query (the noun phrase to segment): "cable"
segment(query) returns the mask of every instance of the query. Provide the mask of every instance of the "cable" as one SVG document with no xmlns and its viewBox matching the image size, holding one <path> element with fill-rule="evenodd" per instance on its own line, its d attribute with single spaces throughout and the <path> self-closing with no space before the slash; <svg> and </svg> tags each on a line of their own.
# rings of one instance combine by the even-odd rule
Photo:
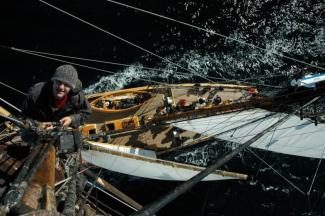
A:
<svg viewBox="0 0 325 216">
<path fill-rule="evenodd" d="M 100 187 L 95 184 L 92 183 L 88 181 L 85 183 L 87 183 L 99 190 L 105 194 L 111 197 L 121 203 L 136 211 L 137 211 L 137 209 L 125 202 L 116 197 L 104 190 Z"/>
<path fill-rule="evenodd" d="M 13 90 L 25 96 L 26 96 L 26 93 L 23 92 L 19 90 L 4 83 L 0 81 L 0 84 Z"/>
<path fill-rule="evenodd" d="M 76 65 L 82 67 L 99 71 L 106 73 L 115 75 L 116 73 L 111 71 L 100 69 L 98 68 L 85 65 L 72 62 L 50 57 L 38 54 L 32 52 L 24 51 L 16 48 L 12 48 L 16 51 L 17 51 L 28 54 L 44 58 L 65 63 Z M 144 81 L 149 82 L 155 83 L 163 85 L 165 85 L 165 83 L 160 82 L 147 79 L 135 78 L 133 79 L 135 79 Z"/>
<path fill-rule="evenodd" d="M 131 67 L 135 67 L 148 70 L 152 70 L 162 72 L 171 72 L 168 70 L 152 68 L 148 67 L 140 66 L 133 65 L 120 63 L 107 61 L 93 59 L 78 57 L 65 55 L 52 53 L 47 52 L 43 52 L 31 50 L 23 49 L 19 49 L 19 50 L 30 52 L 38 54 L 54 56 L 59 57 L 69 58 L 78 60 L 94 62 L 99 63 L 115 65 L 120 66 Z M 10 49 L 12 49 L 15 47 L 10 47 Z M 0 47 L 4 47 L 5 46 L 0 46 Z M 175 73 L 179 73 L 181 72 L 177 72 Z M 19 48 L 15 48 L 16 49 L 18 49 Z M 183 74 L 185 73 L 180 73 Z"/>
<path fill-rule="evenodd" d="M 320 158 L 318 164 L 316 168 L 315 174 L 314 175 L 309 189 L 307 193 L 308 197 L 309 196 L 312 189 L 312 187 L 316 178 L 320 165 L 322 161 L 325 150 L 325 144 Z"/>
<path fill-rule="evenodd" d="M 288 179 L 285 177 L 275 169 L 269 164 L 260 157 L 252 150 L 248 148 L 245 148 L 250 152 L 257 158 L 262 162 L 268 166 L 270 168 L 278 175 L 291 185 L 293 187 L 298 190 L 298 191 L 304 195 L 306 195 L 306 193 L 301 190 L 301 189 Z"/>
<path fill-rule="evenodd" d="M 12 104 L 5 100 L 1 98 L 0 99 L 0 100 L 11 107 L 17 111 L 21 113 L 21 109 L 18 108 Z"/>
<path fill-rule="evenodd" d="M 141 66 L 132 65 L 114 62 L 100 60 L 85 58 L 78 57 L 65 55 L 46 52 L 36 51 L 34 50 L 22 49 L 14 47 L 4 46 L 6 45 L 0 45 L 0 48 L 3 48 L 26 53 L 30 53 L 37 54 L 53 56 L 67 58 L 85 61 L 107 64 L 122 66 L 127 67 L 134 67 L 142 69 L 155 71 L 160 72 L 172 72 L 169 70 L 159 69 Z M 235 83 L 246 84 L 254 86 L 261 86 L 275 88 L 282 89 L 285 87 L 265 84 L 259 84 L 251 82 L 246 81 L 246 80 L 255 79 L 259 79 L 259 78 L 259 77 L 254 78 L 238 79 L 239 80 L 233 79 L 228 79 L 220 77 L 205 76 L 205 77 L 214 82 L 214 81 L 218 81 L 218 83 Z M 183 75 L 184 76 L 188 76 L 188 73 L 181 72 L 177 71 L 174 71 L 173 74 Z M 285 75 L 275 75 L 273 76 L 267 76 L 270 77 L 283 76 Z M 260 78 L 266 78 L 268 78 L 265 76 L 261 76 Z"/>
</svg>

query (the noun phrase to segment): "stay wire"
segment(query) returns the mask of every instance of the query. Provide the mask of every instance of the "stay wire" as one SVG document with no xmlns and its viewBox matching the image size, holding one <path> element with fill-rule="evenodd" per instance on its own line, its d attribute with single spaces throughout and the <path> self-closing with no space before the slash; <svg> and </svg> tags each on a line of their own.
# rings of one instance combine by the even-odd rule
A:
<svg viewBox="0 0 325 216">
<path fill-rule="evenodd" d="M 211 134 L 204 137 L 200 137 L 192 141 L 193 142 L 197 142 L 203 139 L 203 138 L 205 139 L 213 137 L 217 137 L 219 136 L 230 132 L 233 131 L 233 132 L 232 136 L 236 131 L 237 130 L 244 127 L 256 122 L 259 122 L 257 125 L 262 124 L 258 121 L 262 121 L 262 122 L 267 118 L 271 117 L 276 114 L 270 114 L 265 116 L 259 117 L 258 117 L 251 119 L 247 123 L 236 127 L 222 132 L 216 132 Z M 205 133 L 215 128 L 221 124 L 222 124 L 228 120 L 235 116 L 233 116 L 229 117 L 224 121 L 223 121 L 219 124 L 203 132 L 205 132 Z M 233 138 L 233 139 L 240 138 L 244 138 L 250 136 L 248 135 L 244 135 L 246 136 L 238 137 Z M 240 113 L 244 111 L 239 111 L 236 115 L 240 114 Z M 232 142 L 234 141 L 230 140 L 228 141 Z M 258 112 L 254 112 L 255 114 Z M 225 127 L 227 127 L 226 125 Z"/>
<path fill-rule="evenodd" d="M 13 49 L 15 50 L 24 53 L 40 57 L 53 60 L 56 61 L 61 62 L 78 66 L 90 69 L 99 71 L 110 74 L 116 75 L 116 73 L 111 71 L 105 70 L 98 68 L 85 65 L 77 63 L 76 63 L 69 61 L 59 59 L 47 56 L 38 54 L 31 52 L 26 51 L 15 48 Z M 149 79 L 133 78 L 135 79 L 144 81 L 149 82 L 156 83 L 162 85 L 166 85 L 166 84 L 161 82 L 155 81 Z"/>
<path fill-rule="evenodd" d="M 137 211 L 137 209 L 127 203 L 120 199 L 114 196 L 106 191 L 96 184 L 95 183 L 94 187 L 102 192 L 107 195 L 111 197 L 119 202 L 132 209 L 135 211 Z M 91 184 L 89 185 L 93 185 L 91 182 L 87 181 L 86 183 Z"/>
<path fill-rule="evenodd" d="M 273 139 L 276 129 L 277 128 L 275 128 L 272 133 L 271 138 L 268 143 L 267 146 L 271 146 L 270 145 Z M 259 176 L 258 175 L 260 172 L 260 170 L 262 166 L 263 162 L 261 160 L 260 163 L 256 173 L 255 176 Z M 265 151 L 262 158 L 264 161 L 267 155 L 268 151 Z"/>
<path fill-rule="evenodd" d="M 230 37 L 216 32 L 215 31 L 204 28 L 191 24 L 178 20 L 165 16 L 145 10 L 132 6 L 118 2 L 111 0 L 106 0 L 106 1 L 123 6 L 129 8 L 148 14 L 155 16 L 181 24 L 198 30 L 224 38 L 228 40 L 234 41 L 247 46 L 260 50 L 264 52 L 268 52 L 274 55 L 276 55 L 283 58 L 288 59 L 295 62 L 298 62 L 311 67 L 316 68 L 323 70 L 325 70 L 325 68 L 315 65 L 306 62 L 287 56 L 283 54 L 271 51 L 267 49 L 247 42 Z"/>
<path fill-rule="evenodd" d="M 78 57 L 65 55 L 39 51 L 24 49 L 20 49 L 18 50 L 26 51 L 30 52 L 44 55 L 48 55 L 58 57 L 68 58 L 73 59 L 85 61 L 94 62 L 98 63 L 114 65 L 128 67 L 135 67 L 148 70 L 152 70 L 162 72 L 171 72 L 168 70 L 160 69 L 147 67 L 143 66 L 139 66 L 114 62 L 99 60 L 87 58 Z M 15 47 L 9 47 L 12 49 Z M 181 73 L 179 72 L 175 71 L 177 72 L 175 73 Z M 17 48 L 16 48 L 14 49 L 19 49 Z"/>
<path fill-rule="evenodd" d="M 55 6 L 42 0 L 40 0 L 38 1 L 52 8 L 77 20 L 90 26 L 107 34 L 124 42 L 139 49 L 148 53 L 158 58 L 182 69 L 188 71 L 193 74 L 206 80 L 210 82 L 214 82 L 213 81 L 208 79 L 205 77 L 204 77 L 198 73 L 188 69 L 176 63 L 175 63 L 168 59 L 160 56 L 157 54 L 140 46 L 125 39 L 108 31 L 104 30 L 104 29 L 97 26 L 74 15 Z"/>
<path fill-rule="evenodd" d="M 252 149 L 248 148 L 245 149 L 247 150 L 251 153 L 257 158 L 271 169 L 279 176 L 282 178 L 293 187 L 298 190 L 301 194 L 306 195 L 306 193 L 304 192 L 297 186 L 291 181 L 285 177 L 275 169 L 268 163 L 256 154 Z"/>
<path fill-rule="evenodd" d="M 310 193 L 311 191 L 316 178 L 320 165 L 323 159 L 323 157 L 325 150 L 325 145 L 324 143 L 324 147 L 320 158 L 314 174 L 311 184 L 307 193 L 307 196 L 310 196 Z"/>
<path fill-rule="evenodd" d="M 93 59 L 87 58 L 78 57 L 65 55 L 52 53 L 46 52 L 37 51 L 33 50 L 23 49 L 13 47 L 9 47 L 1 46 L 0 47 L 10 48 L 9 49 L 15 50 L 19 50 L 34 53 L 39 54 L 52 56 L 66 58 L 74 59 L 84 61 L 94 62 L 98 63 L 114 65 L 128 67 L 135 67 L 140 69 L 151 70 L 159 72 L 171 72 L 170 70 L 160 69 L 142 66 L 138 66 L 134 65 L 120 63 L 107 61 Z M 224 78 L 219 78 L 208 76 L 205 77 L 207 78 L 214 81 L 219 80 L 227 81 L 228 80 L 231 82 L 238 82 L 242 80 L 231 80 Z M 187 76 L 188 74 L 183 72 L 175 71 L 174 70 L 173 74 L 177 74 Z M 249 85 L 249 81 L 244 83 L 248 83 Z"/>
<path fill-rule="evenodd" d="M 36 51 L 34 50 L 24 49 L 2 45 L 0 45 L 0 48 L 11 49 L 9 50 L 19 51 L 23 51 L 37 54 L 53 56 L 58 57 L 74 59 L 84 61 L 94 62 L 98 63 L 114 65 L 126 67 L 135 67 L 141 69 L 150 70 L 160 72 L 171 72 L 170 70 L 160 69 L 142 66 L 132 65 L 122 63 L 106 61 L 93 59 L 65 55 L 46 52 Z M 255 79 L 260 79 L 257 77 L 258 78 L 236 79 L 227 79 L 223 77 L 214 77 L 206 75 L 205 77 L 214 82 L 223 83 L 228 83 L 245 84 L 253 86 L 259 86 L 275 88 L 279 89 L 283 89 L 283 87 L 279 86 L 264 84 L 260 84 L 253 82 L 249 82 L 246 80 Z M 188 76 L 188 74 L 183 72 L 177 71 L 173 71 L 173 74 L 183 75 L 184 76 Z M 272 77 L 279 76 L 285 76 L 283 75 L 275 75 Z M 264 76 L 260 78 L 267 78 Z M 269 76 L 267 77 L 271 77 L 273 76 Z"/>
<path fill-rule="evenodd" d="M 6 104 L 14 109 L 20 113 L 21 113 L 21 109 L 18 108 L 12 104 L 2 98 L 0 98 L 0 101 L 4 102 Z"/>
<path fill-rule="evenodd" d="M 4 83 L 0 81 L 0 84 L 4 86 L 17 92 L 25 96 L 27 95 L 27 94 L 15 88 Z"/>
</svg>

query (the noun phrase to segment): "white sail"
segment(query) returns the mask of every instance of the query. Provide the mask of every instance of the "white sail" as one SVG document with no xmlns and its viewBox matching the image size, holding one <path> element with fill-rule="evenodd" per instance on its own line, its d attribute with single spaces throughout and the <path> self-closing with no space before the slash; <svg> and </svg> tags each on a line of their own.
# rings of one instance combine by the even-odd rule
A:
<svg viewBox="0 0 325 216">
<path fill-rule="evenodd" d="M 271 112 L 261 109 L 253 109 L 244 111 L 222 115 L 187 121 L 173 123 L 174 126 L 187 130 L 196 132 L 208 136 L 214 136 L 219 139 L 225 140 L 241 144 L 247 141 L 273 124 L 286 114 L 278 113 L 273 116 Z M 325 124 L 318 124 L 317 126 L 308 119 L 300 120 L 299 116 L 292 115 L 290 118 L 274 130 L 269 132 L 250 146 L 252 147 L 285 154 L 299 156 L 315 158 L 325 158 L 323 153 L 325 145 Z"/>
<path fill-rule="evenodd" d="M 110 148 L 114 145 L 97 143 L 91 142 L 89 150 L 82 150 L 82 156 L 83 160 L 100 167 L 113 171 L 135 176 L 153 179 L 176 181 L 186 181 L 204 169 L 201 167 L 163 160 L 157 159 L 151 157 L 141 156 L 141 154 L 136 154 L 140 151 L 131 151 L 134 153 L 126 152 L 125 149 L 119 152 L 119 148 Z M 222 180 L 235 179 L 240 178 L 244 179 L 248 176 L 240 174 L 224 171 L 218 171 L 218 170 L 203 179 L 203 181 Z"/>
</svg>

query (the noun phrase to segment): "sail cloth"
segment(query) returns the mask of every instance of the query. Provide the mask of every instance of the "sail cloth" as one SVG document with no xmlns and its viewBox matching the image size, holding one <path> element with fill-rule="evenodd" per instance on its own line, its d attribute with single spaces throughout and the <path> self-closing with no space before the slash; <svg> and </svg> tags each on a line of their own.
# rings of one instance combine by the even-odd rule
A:
<svg viewBox="0 0 325 216">
<path fill-rule="evenodd" d="M 229 141 L 240 144 L 244 143 L 276 122 L 287 114 L 281 113 L 272 114 L 272 112 L 261 109 L 253 109 L 244 111 L 192 120 L 174 123 L 173 125 L 182 129 L 199 133 L 208 136 L 213 136 L 219 139 Z M 275 129 L 266 134 L 250 146 L 252 147 L 274 152 L 298 156 L 316 158 L 325 158 L 324 152 L 325 142 L 325 124 L 318 124 L 317 126 L 309 119 L 305 119 L 301 120 L 298 116 L 292 115 L 289 119 Z"/>
<path fill-rule="evenodd" d="M 143 150 L 139 151 L 137 150 L 127 151 L 126 148 L 133 149 L 132 147 L 118 148 L 112 148 L 113 145 L 107 144 L 103 144 L 92 142 L 88 142 L 91 148 L 82 150 L 82 156 L 83 160 L 100 167 L 113 171 L 135 176 L 153 179 L 175 181 L 186 181 L 204 169 L 205 168 L 196 166 L 178 163 L 176 162 L 158 159 L 154 157 L 148 156 L 149 150 Z M 204 178 L 203 181 L 225 180 L 236 179 L 246 179 L 248 176 L 241 174 L 217 170 Z M 144 153 L 146 156 L 143 155 L 144 151 L 148 151 Z"/>
</svg>

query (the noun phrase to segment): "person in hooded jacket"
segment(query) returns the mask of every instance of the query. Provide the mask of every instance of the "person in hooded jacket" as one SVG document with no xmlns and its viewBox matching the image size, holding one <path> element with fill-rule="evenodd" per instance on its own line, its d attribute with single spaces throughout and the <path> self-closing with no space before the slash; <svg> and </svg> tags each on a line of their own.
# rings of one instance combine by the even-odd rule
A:
<svg viewBox="0 0 325 216">
<path fill-rule="evenodd" d="M 38 83 L 31 87 L 23 103 L 22 110 L 22 117 L 37 120 L 40 124 L 40 128 L 49 129 L 53 128 L 53 122 L 59 122 L 64 127 L 69 127 L 76 128 L 84 124 L 86 119 L 91 113 L 91 108 L 89 102 L 81 91 L 81 86 L 77 70 L 71 65 L 61 65 L 56 70 L 50 81 Z"/>
</svg>

